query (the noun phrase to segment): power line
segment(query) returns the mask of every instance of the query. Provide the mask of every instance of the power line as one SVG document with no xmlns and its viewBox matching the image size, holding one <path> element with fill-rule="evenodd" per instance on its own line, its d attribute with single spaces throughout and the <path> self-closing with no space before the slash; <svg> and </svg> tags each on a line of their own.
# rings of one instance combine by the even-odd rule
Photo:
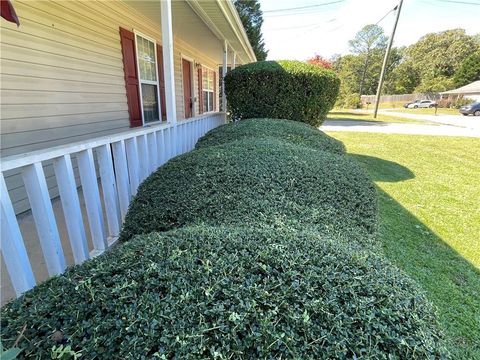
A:
<svg viewBox="0 0 480 360">
<path fill-rule="evenodd" d="M 461 4 L 468 5 L 473 5 L 480 6 L 480 3 L 468 2 L 464 1 L 448 0 L 435 0 L 435 1 L 451 3 Z"/>
<path fill-rule="evenodd" d="M 270 29 L 268 30 L 275 31 L 297 30 L 305 29 L 305 31 L 301 34 L 303 35 L 319 28 L 325 24 L 333 22 L 338 21 L 336 18 L 332 18 L 332 19 L 318 23 L 305 25 L 293 26 L 280 27 L 278 28 Z M 396 10 L 397 10 L 398 6 L 395 6 L 394 8 L 390 10 L 379 19 L 375 24 L 376 25 L 377 25 L 383 20 L 391 13 Z M 344 24 L 342 24 L 330 30 L 326 30 L 323 32 L 331 32 L 336 30 L 344 26 Z"/>
<path fill-rule="evenodd" d="M 397 10 L 398 6 L 395 6 L 392 10 L 388 11 L 382 18 L 375 23 L 375 25 L 377 25 L 386 17 L 392 12 L 396 10 Z"/>
<path fill-rule="evenodd" d="M 346 0 L 339 0 L 335 1 L 324 3 L 313 5 L 300 7 L 288 8 L 281 9 L 267 10 L 263 11 L 263 13 L 272 13 L 288 11 L 295 10 L 300 10 L 313 8 L 318 7 L 325 6 L 337 3 L 343 2 Z"/>
<path fill-rule="evenodd" d="M 274 14 L 264 14 L 266 18 L 286 17 L 290 17 L 298 15 L 312 15 L 329 12 L 334 10 L 336 10 L 331 8 L 329 9 L 321 8 L 323 9 L 315 9 L 299 10 L 295 12 L 289 12 Z"/>
<path fill-rule="evenodd" d="M 285 27 L 272 28 L 264 27 L 270 31 L 280 31 L 285 30 L 302 29 L 306 29 L 311 27 L 315 27 L 319 26 L 319 22 L 315 22 L 315 23 L 306 24 L 302 25 L 284 26 Z M 320 23 L 325 24 L 331 23 L 337 21 L 336 17 L 326 21 L 323 21 Z"/>
</svg>

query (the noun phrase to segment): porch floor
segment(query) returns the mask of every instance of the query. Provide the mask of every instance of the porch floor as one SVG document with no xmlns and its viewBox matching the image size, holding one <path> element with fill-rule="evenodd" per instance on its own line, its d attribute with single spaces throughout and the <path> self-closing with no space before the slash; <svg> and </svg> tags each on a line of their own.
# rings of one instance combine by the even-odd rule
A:
<svg viewBox="0 0 480 360">
<path fill-rule="evenodd" d="M 37 233 L 35 222 L 31 211 L 27 211 L 17 216 L 18 223 L 23 237 L 25 246 L 28 254 L 37 285 L 43 282 L 49 278 L 48 272 L 42 250 Z M 74 259 L 68 235 L 64 216 L 61 202 L 59 197 L 52 199 L 52 205 L 56 221 L 67 266 L 74 266 Z M 16 297 L 14 289 L 12 285 L 2 256 L 0 257 L 1 267 L 1 284 L 0 288 L 1 298 L 0 307 Z M 78 194 L 89 251 L 94 250 L 91 236 L 84 199 L 82 190 L 79 187 Z M 102 206 L 104 222 L 104 228 L 106 228 L 106 216 L 104 207 L 102 201 Z M 99 182 L 100 197 L 103 197 L 102 188 Z"/>
</svg>

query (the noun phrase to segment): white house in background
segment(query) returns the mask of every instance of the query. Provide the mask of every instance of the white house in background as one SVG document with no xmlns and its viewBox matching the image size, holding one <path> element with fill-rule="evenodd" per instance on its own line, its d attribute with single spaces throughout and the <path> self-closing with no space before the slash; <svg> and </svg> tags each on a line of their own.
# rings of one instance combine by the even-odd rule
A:
<svg viewBox="0 0 480 360">
<path fill-rule="evenodd" d="M 447 91 L 441 92 L 442 98 L 466 98 L 471 99 L 475 101 L 480 101 L 480 80 L 478 80 L 466 85 L 459 88 Z"/>
<path fill-rule="evenodd" d="M 225 114 L 219 111 L 218 78 L 226 74 L 218 74 L 218 68 L 257 61 L 235 8 L 231 0 L 148 0 L 58 1 L 10 0 L 21 26 L 0 18 L 1 168 L 0 174 L 2 235 L 1 241 L 2 265 L 2 303 L 6 281 L 17 296 L 46 277 L 61 273 L 70 264 L 79 263 L 103 251 L 115 241 L 130 201 L 140 182 L 160 165 L 173 156 L 192 149 L 197 139 L 210 129 L 224 122 Z M 36 235 L 24 230 L 16 214 L 29 210 Z M 46 276 L 38 275 L 36 265 L 45 267 Z"/>
</svg>

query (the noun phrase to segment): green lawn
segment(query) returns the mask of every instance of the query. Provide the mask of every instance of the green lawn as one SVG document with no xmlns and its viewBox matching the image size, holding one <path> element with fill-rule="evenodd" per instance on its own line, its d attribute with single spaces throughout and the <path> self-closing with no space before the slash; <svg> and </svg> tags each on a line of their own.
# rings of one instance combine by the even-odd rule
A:
<svg viewBox="0 0 480 360">
<path fill-rule="evenodd" d="M 332 136 L 344 142 L 350 154 L 364 166 L 378 186 L 380 214 L 380 239 L 388 258 L 421 284 L 431 300 L 437 307 L 453 359 L 480 359 L 480 208 L 479 204 L 480 190 L 480 163 L 478 157 L 480 146 L 479 139 L 406 135 L 392 135 L 364 133 L 331 132 Z"/>
<path fill-rule="evenodd" d="M 398 112 L 414 114 L 433 115 L 435 114 L 435 109 L 433 108 L 427 108 L 407 109 L 402 107 L 400 108 L 391 108 L 387 109 L 395 112 Z M 437 111 L 437 115 L 458 115 L 460 114 L 458 109 L 444 108 L 438 108 Z"/>
<path fill-rule="evenodd" d="M 374 122 L 384 122 L 401 123 L 424 124 L 432 124 L 429 122 L 419 120 L 409 119 L 396 116 L 389 115 L 383 114 L 378 114 L 376 119 L 373 118 L 373 114 L 369 113 L 365 113 L 357 112 L 351 110 L 341 109 L 333 109 L 328 115 L 327 120 L 358 120 Z"/>
<path fill-rule="evenodd" d="M 407 112 L 417 114 L 435 114 L 435 108 L 429 108 L 405 109 L 403 105 L 409 101 L 397 101 L 395 102 L 384 102 L 379 104 L 379 109 L 386 110 L 386 109 L 391 110 L 397 112 Z M 458 109 L 442 108 L 437 108 L 437 114 L 454 115 L 458 115 L 459 113 Z M 375 105 L 371 104 L 368 106 L 368 110 L 373 111 Z M 363 109 L 367 109 L 365 104 Z"/>
</svg>

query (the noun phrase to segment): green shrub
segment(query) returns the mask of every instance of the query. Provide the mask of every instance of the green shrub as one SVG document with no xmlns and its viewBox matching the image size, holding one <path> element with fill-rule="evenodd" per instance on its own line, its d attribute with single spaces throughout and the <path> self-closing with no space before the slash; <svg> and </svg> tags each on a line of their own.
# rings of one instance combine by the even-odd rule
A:
<svg viewBox="0 0 480 360">
<path fill-rule="evenodd" d="M 347 94 L 344 100 L 344 104 L 343 104 L 345 108 L 354 109 L 360 109 L 362 106 L 361 97 L 360 99 L 360 94 L 356 93 L 352 93 L 354 94 Z"/>
<path fill-rule="evenodd" d="M 196 149 L 214 145 L 219 145 L 238 140 L 259 138 L 271 138 L 281 140 L 291 144 L 310 147 L 339 154 L 345 153 L 345 147 L 341 142 L 329 136 L 317 129 L 306 124 L 301 123 L 288 120 L 274 119 L 250 119 L 228 124 L 218 127 L 212 130 L 197 142 Z"/>
<path fill-rule="evenodd" d="M 121 240 L 126 240 L 135 235 L 168 230 L 191 224 L 202 223 L 213 225 L 245 225 L 278 227 L 294 227 L 315 226 L 319 231 L 341 233 L 368 241 L 368 235 L 374 232 L 376 224 L 376 190 L 364 171 L 353 161 L 343 156 L 270 139 L 244 139 L 223 145 L 206 147 L 178 157 L 169 162 L 147 178 L 141 185 L 129 208 L 121 235 Z"/>
<path fill-rule="evenodd" d="M 20 357 L 50 358 L 50 350 L 62 345 L 81 355 L 83 359 L 182 358 L 305 359 L 360 358 L 369 359 L 413 359 L 440 358 L 444 350 L 431 307 L 415 284 L 380 257 L 332 240 L 322 239 L 317 235 L 290 231 L 266 230 L 261 231 L 227 228 L 186 228 L 166 233 L 141 236 L 40 285 L 1 309 L 1 335 L 4 346 L 12 346 L 19 332 L 27 326 L 18 346 L 24 349 Z"/>
<path fill-rule="evenodd" d="M 466 97 L 462 98 L 458 98 L 452 102 L 451 107 L 454 108 L 458 109 L 463 106 L 472 104 L 472 103 L 476 101 Z"/>
<path fill-rule="evenodd" d="M 304 122 L 316 127 L 322 123 L 328 112 L 333 106 L 338 94 L 340 81 L 333 71 L 297 61 L 261 61 L 238 67 L 228 73 L 225 78 L 225 90 L 229 107 L 234 119 L 261 118 L 274 118 L 294 120 Z"/>
</svg>

